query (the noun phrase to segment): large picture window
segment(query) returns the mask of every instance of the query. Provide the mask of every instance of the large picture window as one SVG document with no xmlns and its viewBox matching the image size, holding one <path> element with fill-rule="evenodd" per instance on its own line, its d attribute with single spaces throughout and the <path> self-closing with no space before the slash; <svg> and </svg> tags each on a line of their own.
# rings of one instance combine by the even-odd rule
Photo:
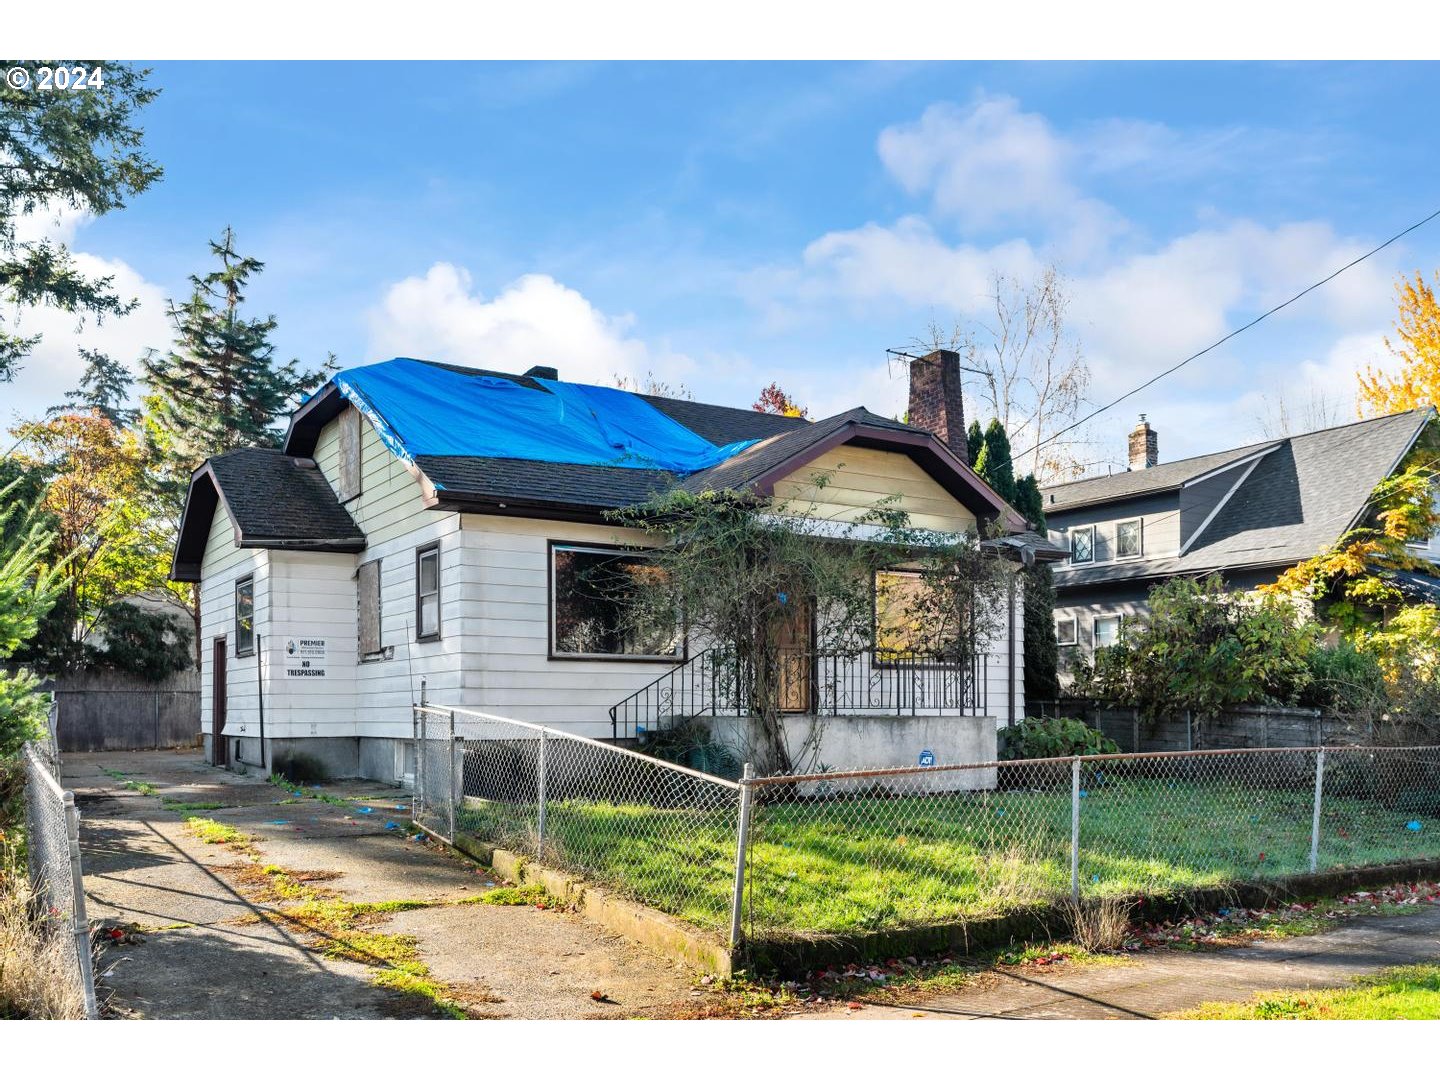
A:
<svg viewBox="0 0 1440 1080">
<path fill-rule="evenodd" d="M 441 632 L 440 589 L 440 549 L 438 543 L 417 550 L 416 563 L 416 640 L 422 641 L 439 639 Z"/>
<path fill-rule="evenodd" d="M 674 616 L 656 619 L 643 616 L 641 610 L 651 605 L 636 604 L 641 590 L 660 572 L 646 554 L 621 549 L 552 543 L 552 654 L 563 657 L 611 657 L 672 659 L 680 653 L 679 621 Z"/>
<path fill-rule="evenodd" d="M 254 581 L 252 575 L 237 580 L 235 588 L 235 653 L 237 657 L 253 655 L 255 648 L 254 619 Z"/>
</svg>

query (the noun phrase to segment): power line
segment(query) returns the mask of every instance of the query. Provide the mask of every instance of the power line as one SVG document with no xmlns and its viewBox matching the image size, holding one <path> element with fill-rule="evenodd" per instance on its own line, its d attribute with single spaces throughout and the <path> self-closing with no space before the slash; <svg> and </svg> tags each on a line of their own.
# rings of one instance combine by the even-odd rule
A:
<svg viewBox="0 0 1440 1080">
<path fill-rule="evenodd" d="M 1346 271 L 1371 257 L 1405 236 L 1440 216 L 1440 209 L 1415 223 L 1281 303 L 1270 309 L 1203 349 L 1193 354 L 1050 436 L 1014 457 L 1021 458 L 1038 450 L 1124 401 L 1213 350 L 1331 281 Z"/>
</svg>

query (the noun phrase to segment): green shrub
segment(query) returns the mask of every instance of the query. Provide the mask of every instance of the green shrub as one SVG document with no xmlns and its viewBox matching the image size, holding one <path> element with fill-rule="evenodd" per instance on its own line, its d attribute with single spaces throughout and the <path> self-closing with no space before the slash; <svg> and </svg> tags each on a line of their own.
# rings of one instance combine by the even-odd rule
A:
<svg viewBox="0 0 1440 1080">
<path fill-rule="evenodd" d="M 1079 719 L 1060 717 L 1040 718 L 1027 718 L 1000 731 L 1000 760 L 1023 760 L 1080 755 L 1120 753 L 1119 745 Z"/>
</svg>

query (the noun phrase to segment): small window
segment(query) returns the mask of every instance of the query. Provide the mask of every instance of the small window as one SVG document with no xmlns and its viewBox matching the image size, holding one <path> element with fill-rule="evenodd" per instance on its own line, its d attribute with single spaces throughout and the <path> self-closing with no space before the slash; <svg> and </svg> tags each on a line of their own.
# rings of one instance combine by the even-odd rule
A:
<svg viewBox="0 0 1440 1080">
<path fill-rule="evenodd" d="M 440 597 L 440 549 L 438 543 L 417 550 L 416 565 L 416 641 L 439 639 L 441 630 Z"/>
<path fill-rule="evenodd" d="M 1088 563 L 1094 561 L 1094 545 L 1095 535 L 1094 526 L 1086 526 L 1073 529 L 1070 533 L 1070 560 L 1071 564 Z"/>
<path fill-rule="evenodd" d="M 362 659 L 376 656 L 382 653 L 380 603 L 381 561 L 375 560 L 361 565 L 357 572 L 359 644 L 359 652 Z"/>
<path fill-rule="evenodd" d="M 1118 615 L 1097 617 L 1094 621 L 1094 641 L 1096 649 L 1112 646 L 1118 643 L 1122 621 L 1122 617 Z"/>
<path fill-rule="evenodd" d="M 235 653 L 236 657 L 253 655 L 255 647 L 254 628 L 254 588 L 253 575 L 237 580 L 235 588 Z"/>
<path fill-rule="evenodd" d="M 646 554 L 611 548 L 552 544 L 552 654 L 565 657 L 612 657 L 673 659 L 680 651 L 679 620 L 671 613 L 664 617 L 650 618 L 647 604 L 638 602 L 641 591 L 659 571 Z"/>
<path fill-rule="evenodd" d="M 1056 643 L 1061 646 L 1072 646 L 1077 644 L 1078 638 L 1078 632 L 1077 619 L 1073 617 L 1056 617 Z"/>
<path fill-rule="evenodd" d="M 1137 558 L 1141 556 L 1143 533 L 1141 519 L 1119 522 L 1116 527 L 1116 559 Z"/>
<path fill-rule="evenodd" d="M 361 417 L 359 411 L 352 406 L 343 411 L 339 418 L 339 461 L 337 495 L 341 502 L 346 502 L 360 495 L 362 490 L 361 463 Z"/>
</svg>

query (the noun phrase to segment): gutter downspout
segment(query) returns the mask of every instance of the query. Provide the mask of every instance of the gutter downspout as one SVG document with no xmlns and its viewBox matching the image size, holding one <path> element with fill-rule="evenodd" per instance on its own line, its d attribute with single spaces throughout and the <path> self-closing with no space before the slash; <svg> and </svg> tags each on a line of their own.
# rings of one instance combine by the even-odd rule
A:
<svg viewBox="0 0 1440 1080">
<path fill-rule="evenodd" d="M 263 687 L 263 662 L 264 654 L 263 643 L 264 639 L 262 635 L 256 634 L 257 685 L 257 697 L 259 716 L 260 761 L 261 768 L 267 772 L 269 771 L 266 750 Z"/>
<path fill-rule="evenodd" d="M 1019 570 L 1012 572 L 1009 584 L 1008 607 L 1009 605 L 1007 668 L 1007 713 L 1005 727 L 1010 727 L 1013 723 L 1016 700 L 1015 646 L 1016 642 L 1015 632 L 1016 612 L 1016 580 Z"/>
</svg>

